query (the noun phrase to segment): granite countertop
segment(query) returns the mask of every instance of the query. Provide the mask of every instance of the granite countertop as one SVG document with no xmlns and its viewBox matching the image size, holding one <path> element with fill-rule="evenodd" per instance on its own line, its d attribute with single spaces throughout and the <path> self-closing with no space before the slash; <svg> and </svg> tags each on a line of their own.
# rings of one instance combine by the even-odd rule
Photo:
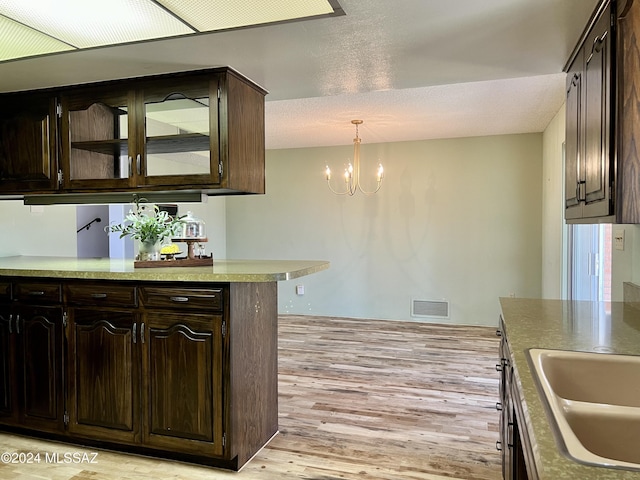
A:
<svg viewBox="0 0 640 480">
<path fill-rule="evenodd" d="M 0 276 L 35 277 L 70 279 L 142 280 L 147 281 L 231 282 L 268 282 L 288 280 L 300 277 L 324 270 L 330 266 L 328 261 L 297 260 L 214 260 L 213 266 L 201 267 L 170 267 L 134 268 L 132 260 L 100 258 L 96 259 L 84 259 L 71 257 L 13 256 L 11 257 L 0 257 Z"/>
<path fill-rule="evenodd" d="M 640 309 L 621 302 L 590 302 L 532 299 L 501 298 L 500 302 L 508 341 L 511 349 L 515 377 L 522 400 L 526 426 L 530 437 L 539 478 L 545 480 L 589 480 L 640 479 L 640 471 L 631 471 L 583 465 L 571 460 L 560 453 L 526 356 L 525 351 L 530 348 L 542 348 L 640 355 Z"/>
</svg>

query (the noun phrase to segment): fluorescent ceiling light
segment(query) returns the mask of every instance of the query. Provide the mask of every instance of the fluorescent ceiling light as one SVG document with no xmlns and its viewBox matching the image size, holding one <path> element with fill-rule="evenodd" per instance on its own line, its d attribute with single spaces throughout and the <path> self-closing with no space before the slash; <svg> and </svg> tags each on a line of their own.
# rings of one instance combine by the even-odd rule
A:
<svg viewBox="0 0 640 480">
<path fill-rule="evenodd" d="M 73 47 L 41 33 L 33 29 L 4 17 L 0 16 L 0 61 L 31 56 L 58 52 L 73 49 Z"/>
<path fill-rule="evenodd" d="M 78 48 L 84 48 L 139 41 L 155 38 L 193 33 L 192 29 L 153 2 L 136 0 L 119 0 L 99 1 L 77 0 L 31 0 L 27 2 L 23 0 L 0 0 L 0 14 L 26 25 Z"/>
<path fill-rule="evenodd" d="M 343 13 L 339 6 L 335 11 L 332 5 L 337 5 L 336 0 L 305 0 L 289 1 L 267 0 L 93 0 L 0 0 L 0 61 L 78 49 L 97 47 L 229 29 Z"/>
<path fill-rule="evenodd" d="M 271 0 L 218 0 L 214 2 L 206 0 L 157 0 L 162 4 L 199 31 L 210 31 L 242 27 L 249 25 L 255 25 L 330 14 L 335 12 L 327 0 L 301 0 L 293 1 Z"/>
</svg>

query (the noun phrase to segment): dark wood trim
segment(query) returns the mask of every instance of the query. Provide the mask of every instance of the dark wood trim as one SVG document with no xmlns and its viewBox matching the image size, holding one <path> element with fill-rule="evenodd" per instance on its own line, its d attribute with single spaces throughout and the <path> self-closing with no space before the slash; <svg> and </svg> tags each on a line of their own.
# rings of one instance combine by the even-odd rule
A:
<svg viewBox="0 0 640 480">
<path fill-rule="evenodd" d="M 612 12 L 615 12 L 616 0 L 602 0 L 595 9 L 586 25 L 586 26 L 582 33 L 578 39 L 576 44 L 565 64 L 562 71 L 566 73 L 575 59 L 580 49 L 604 10 L 611 4 L 612 6 Z"/>
</svg>

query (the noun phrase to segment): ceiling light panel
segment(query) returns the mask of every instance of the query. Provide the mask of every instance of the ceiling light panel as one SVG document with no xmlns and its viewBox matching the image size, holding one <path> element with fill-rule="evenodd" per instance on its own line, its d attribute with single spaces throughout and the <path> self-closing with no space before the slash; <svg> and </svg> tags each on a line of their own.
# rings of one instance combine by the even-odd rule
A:
<svg viewBox="0 0 640 480">
<path fill-rule="evenodd" d="M 4 61 L 19 58 L 53 53 L 73 49 L 73 47 L 5 17 L 0 16 L 0 61 Z"/>
<path fill-rule="evenodd" d="M 78 48 L 84 48 L 131 42 L 194 33 L 192 29 L 150 0 L 53 0 L 0 0 L 0 14 L 40 31 Z"/>
<path fill-rule="evenodd" d="M 331 14 L 335 11 L 327 0 L 304 0 L 292 1 L 270 0 L 220 0 L 216 1 L 204 0 L 156 0 L 198 30 L 203 32 L 241 27 L 297 19 L 314 16 Z"/>
</svg>

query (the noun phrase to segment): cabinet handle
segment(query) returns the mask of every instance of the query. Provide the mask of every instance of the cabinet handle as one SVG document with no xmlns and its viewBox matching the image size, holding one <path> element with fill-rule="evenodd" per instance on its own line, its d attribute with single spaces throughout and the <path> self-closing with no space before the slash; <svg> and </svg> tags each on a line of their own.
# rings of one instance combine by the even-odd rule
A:
<svg viewBox="0 0 640 480">
<path fill-rule="evenodd" d="M 496 364 L 496 371 L 501 372 L 503 371 L 503 365 L 501 364 Z"/>
<path fill-rule="evenodd" d="M 10 334 L 14 333 L 12 331 L 12 325 L 11 327 L 12 321 L 12 314 L 10 314 L 9 317 L 8 328 L 9 326 L 9 334 Z"/>
<path fill-rule="evenodd" d="M 43 291 L 30 291 L 26 294 L 29 296 L 44 296 L 45 294 L 45 292 Z"/>
<path fill-rule="evenodd" d="M 128 156 L 128 165 L 129 177 L 131 178 L 133 173 L 132 166 L 132 157 L 130 156 Z"/>
<path fill-rule="evenodd" d="M 15 325 L 16 329 L 16 333 L 19 334 L 20 334 L 19 322 L 20 318 L 19 314 L 17 315 L 16 316 Z"/>
<path fill-rule="evenodd" d="M 497 329 L 496 332 L 496 336 L 498 337 L 502 337 L 502 333 L 500 329 Z"/>
<path fill-rule="evenodd" d="M 141 343 L 144 344 L 145 342 L 145 322 L 141 323 L 141 329 L 140 333 Z"/>
<path fill-rule="evenodd" d="M 580 76 L 578 73 L 574 73 L 574 75 L 571 82 L 574 87 L 577 87 L 580 81 Z"/>
<path fill-rule="evenodd" d="M 498 451 L 502 451 L 501 443 L 500 441 L 496 441 L 496 450 Z"/>
<path fill-rule="evenodd" d="M 496 410 L 498 411 L 502 411 L 503 407 L 502 409 L 502 403 L 498 402 L 497 404 L 496 402 Z"/>
<path fill-rule="evenodd" d="M 136 167 L 137 175 L 141 175 L 141 156 L 139 153 L 136 157 Z"/>
<path fill-rule="evenodd" d="M 173 296 L 175 297 L 170 297 L 170 300 L 174 302 L 187 302 L 189 301 L 189 297 L 177 296 Z"/>
<path fill-rule="evenodd" d="M 133 344 L 136 344 L 137 342 L 136 335 L 137 337 L 137 323 L 134 323 L 133 326 Z"/>
<path fill-rule="evenodd" d="M 598 37 L 595 38 L 592 45 L 592 49 L 590 54 L 586 62 L 588 65 L 593 58 L 594 52 L 599 52 L 603 43 L 606 38 L 608 34 L 608 31 L 605 31 L 602 36 Z"/>
<path fill-rule="evenodd" d="M 102 299 L 107 298 L 107 294 L 105 293 L 94 293 L 90 294 L 91 298 L 98 299 Z"/>
</svg>

